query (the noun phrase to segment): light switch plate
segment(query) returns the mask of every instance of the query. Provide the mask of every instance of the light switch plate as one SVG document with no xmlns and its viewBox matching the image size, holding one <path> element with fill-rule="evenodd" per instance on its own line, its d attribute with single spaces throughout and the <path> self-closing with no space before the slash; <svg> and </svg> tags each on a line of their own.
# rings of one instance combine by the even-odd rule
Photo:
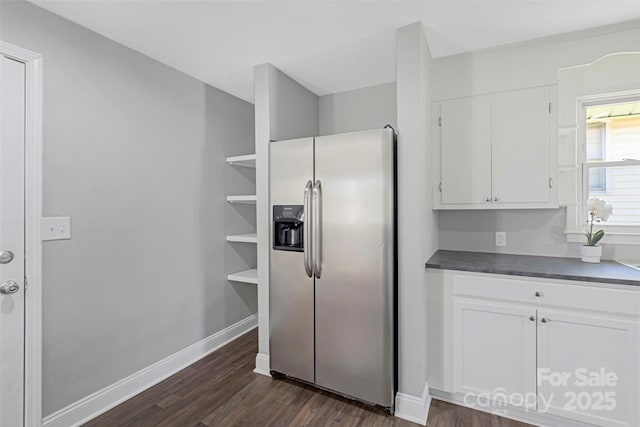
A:
<svg viewBox="0 0 640 427">
<path fill-rule="evenodd" d="M 42 239 L 43 241 L 71 239 L 71 230 L 70 217 L 43 217 L 41 222 L 42 226 Z"/>
<path fill-rule="evenodd" d="M 506 245 L 506 232 L 496 232 L 495 235 L 495 245 L 499 247 L 505 247 Z"/>
</svg>

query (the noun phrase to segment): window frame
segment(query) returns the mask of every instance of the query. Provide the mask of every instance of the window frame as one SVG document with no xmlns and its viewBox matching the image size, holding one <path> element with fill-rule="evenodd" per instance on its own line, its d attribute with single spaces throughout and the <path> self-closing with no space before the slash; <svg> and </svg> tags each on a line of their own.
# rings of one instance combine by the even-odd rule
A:
<svg viewBox="0 0 640 427">
<path fill-rule="evenodd" d="M 584 231 L 586 223 L 579 219 L 582 208 L 582 181 L 580 157 L 581 141 L 585 141 L 585 127 L 586 117 L 582 106 L 606 103 L 615 103 L 625 99 L 635 99 L 640 97 L 640 51 L 618 51 L 598 56 L 596 53 L 591 62 L 558 68 L 558 108 L 556 109 L 558 118 L 558 180 L 557 187 L 559 204 L 565 211 L 565 237 L 567 242 L 585 245 L 586 241 Z M 609 227 L 602 243 L 606 244 L 640 246 L 640 230 L 629 229 L 615 230 Z"/>
<path fill-rule="evenodd" d="M 589 193 L 594 191 L 589 189 L 589 169 L 594 168 L 629 167 L 632 166 L 640 166 L 640 160 L 632 159 L 627 160 L 617 161 L 602 161 L 590 162 L 584 161 L 582 164 L 582 200 L 583 200 L 581 212 L 583 222 L 587 222 L 586 213 L 586 202 L 589 198 Z M 640 230 L 640 223 L 623 224 L 617 223 L 609 224 L 606 222 L 602 222 L 597 225 L 602 228 L 613 227 L 622 227 L 620 229 L 638 227 Z"/>
<path fill-rule="evenodd" d="M 595 167 L 620 166 L 633 166 L 640 165 L 640 159 L 605 162 L 588 162 L 586 152 L 587 137 L 586 132 L 587 125 L 586 112 L 587 108 L 600 105 L 624 103 L 629 102 L 640 102 L 640 91 L 632 91 L 620 94 L 600 94 L 577 98 L 577 118 L 578 138 L 577 163 L 580 170 L 577 186 L 577 204 L 578 208 L 577 217 L 579 232 L 575 233 L 567 233 L 567 242 L 584 243 L 584 233 L 588 231 L 586 202 L 589 194 L 588 181 L 588 170 Z M 609 224 L 602 222 L 598 224 L 598 228 L 605 230 L 605 236 L 602 243 L 640 245 L 640 224 Z"/>
</svg>

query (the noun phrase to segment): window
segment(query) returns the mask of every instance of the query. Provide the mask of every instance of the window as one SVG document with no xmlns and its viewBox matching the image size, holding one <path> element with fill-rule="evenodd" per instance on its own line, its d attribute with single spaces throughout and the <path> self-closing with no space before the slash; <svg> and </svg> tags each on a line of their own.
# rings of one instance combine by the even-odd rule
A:
<svg viewBox="0 0 640 427">
<path fill-rule="evenodd" d="M 605 201 L 613 210 L 606 224 L 615 225 L 640 225 L 640 100 L 637 101 L 586 107 L 586 139 L 584 147 L 583 180 L 584 202 L 597 198 Z M 586 212 L 585 205 L 582 210 Z"/>
<path fill-rule="evenodd" d="M 558 94 L 558 195 L 559 205 L 566 208 L 566 223 L 565 234 L 568 242 L 584 244 L 589 196 L 603 199 L 613 207 L 613 215 L 605 222 L 597 227 L 606 231 L 603 244 L 640 246 L 640 221 L 638 177 L 640 166 L 639 143 L 640 135 L 638 125 L 630 125 L 640 113 L 637 105 L 640 101 L 640 75 L 638 65 L 640 61 L 640 52 L 618 52 L 605 55 L 588 64 L 570 66 L 559 70 Z M 614 172 L 619 175 L 627 173 L 626 189 L 622 190 L 621 176 L 614 176 Z M 620 134 L 632 135 L 624 145 L 620 140 Z M 619 152 L 625 147 L 636 154 Z M 621 132 L 622 121 L 627 125 L 625 131 Z M 587 149 L 587 132 L 591 141 Z"/>
</svg>

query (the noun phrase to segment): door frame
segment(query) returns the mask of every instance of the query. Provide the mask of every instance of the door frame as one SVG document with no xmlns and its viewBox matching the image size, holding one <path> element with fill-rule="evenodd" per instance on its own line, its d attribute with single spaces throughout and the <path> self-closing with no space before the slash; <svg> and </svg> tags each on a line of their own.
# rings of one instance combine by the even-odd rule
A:
<svg viewBox="0 0 640 427">
<path fill-rule="evenodd" d="M 24 365 L 25 372 L 24 383 L 24 427 L 40 427 L 42 423 L 42 242 L 41 231 L 43 188 L 42 147 L 43 76 L 43 55 L 0 40 L 0 54 L 25 64 L 26 78 L 25 123 L 25 286 L 25 342 Z"/>
</svg>

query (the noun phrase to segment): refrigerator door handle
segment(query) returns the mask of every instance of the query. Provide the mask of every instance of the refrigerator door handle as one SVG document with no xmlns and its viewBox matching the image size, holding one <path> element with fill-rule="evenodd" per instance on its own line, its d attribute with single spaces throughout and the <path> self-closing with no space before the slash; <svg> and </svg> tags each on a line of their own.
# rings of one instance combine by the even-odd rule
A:
<svg viewBox="0 0 640 427">
<path fill-rule="evenodd" d="M 312 249 L 311 245 L 313 240 L 310 231 L 313 227 L 313 215 L 311 211 L 311 200 L 313 184 L 310 179 L 306 184 L 304 192 L 304 199 L 303 212 L 304 216 L 303 235 L 304 265 L 307 276 L 312 277 L 313 276 L 312 255 Z"/>
<path fill-rule="evenodd" d="M 317 180 L 313 189 L 313 198 L 312 207 L 313 211 L 312 216 L 313 225 L 312 232 L 313 258 L 313 268 L 315 277 L 319 279 L 321 277 L 322 263 L 322 197 L 321 182 Z"/>
</svg>

